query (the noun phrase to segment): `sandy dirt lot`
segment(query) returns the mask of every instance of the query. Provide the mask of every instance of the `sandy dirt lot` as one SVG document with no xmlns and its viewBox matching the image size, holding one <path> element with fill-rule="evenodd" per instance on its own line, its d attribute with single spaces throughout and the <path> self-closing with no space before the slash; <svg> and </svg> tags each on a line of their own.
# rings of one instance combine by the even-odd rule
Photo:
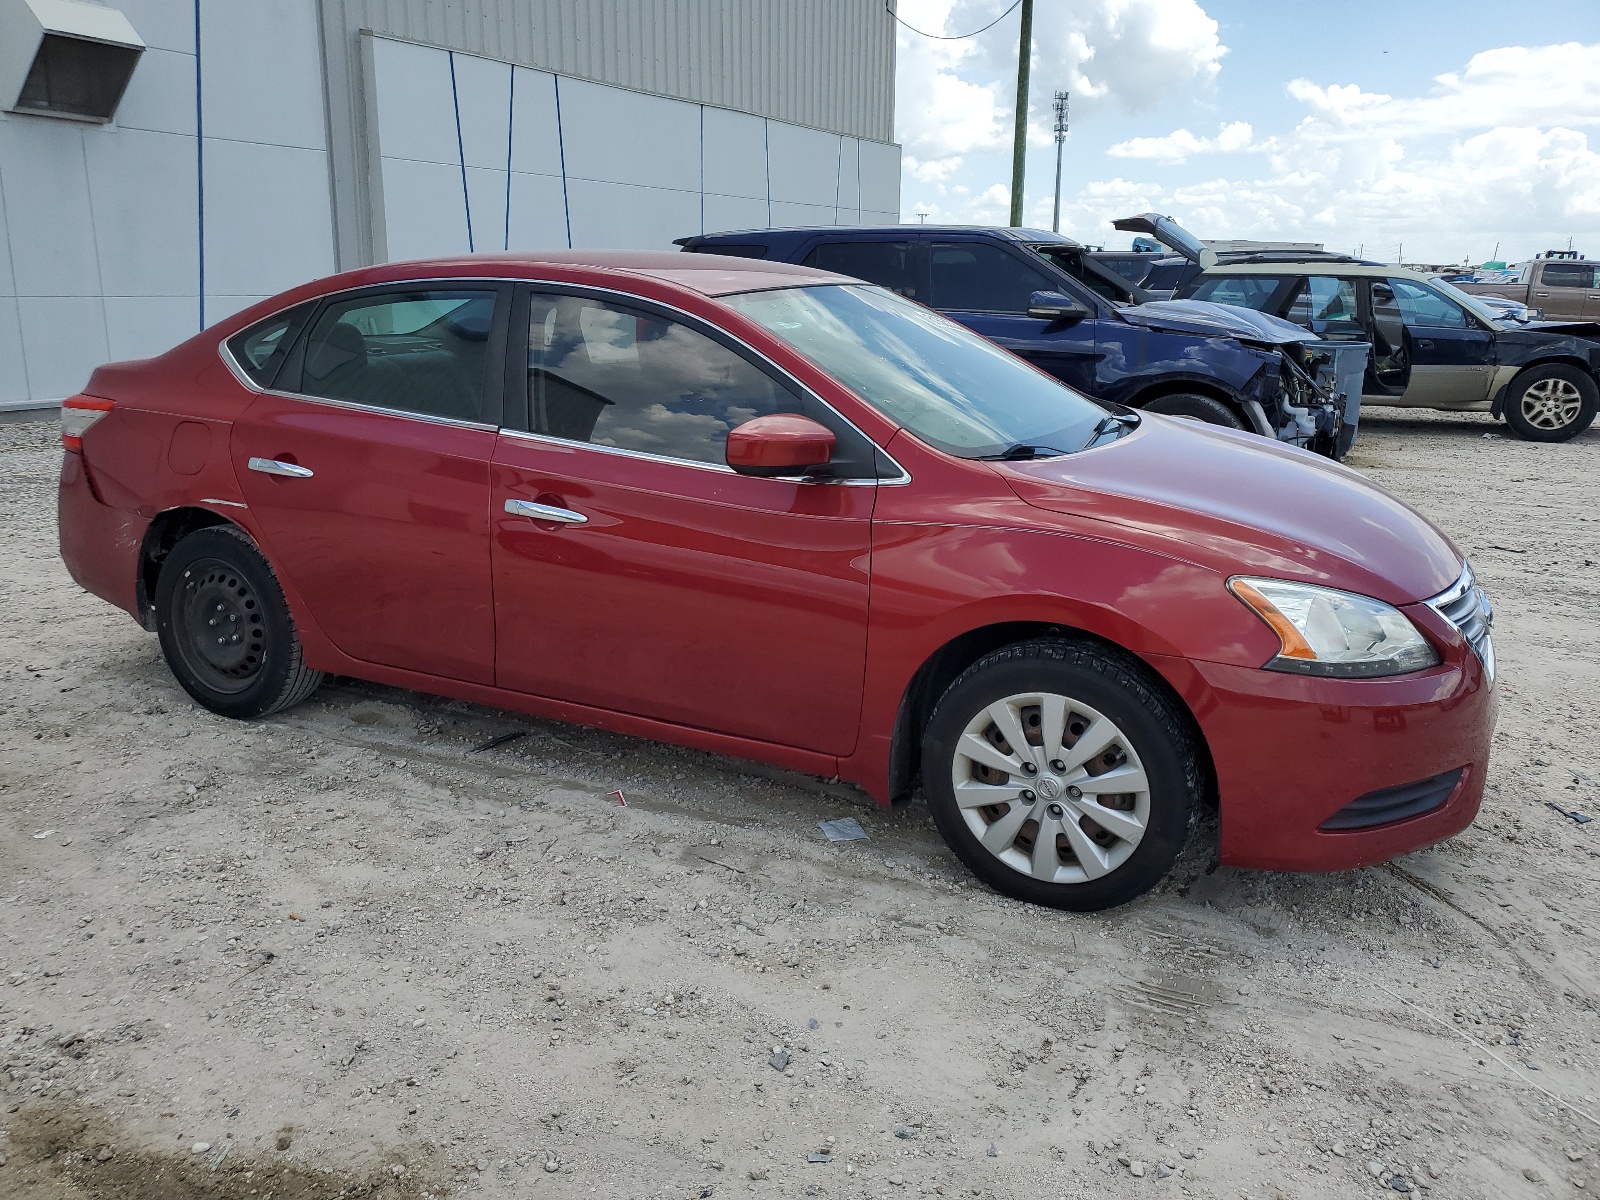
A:
<svg viewBox="0 0 1600 1200">
<path fill-rule="evenodd" d="M 1205 869 L 1215 829 L 1203 830 L 1171 881 L 1137 904 L 1095 917 L 1036 910 L 998 898 L 965 876 L 919 807 L 885 814 L 849 790 L 709 756 L 340 679 L 294 711 L 251 725 L 199 711 L 168 676 L 153 636 L 72 584 L 55 553 L 53 426 L 0 426 L 0 1197 L 143 1199 L 178 1197 L 1029 1197 L 1542 1197 L 1600 1192 L 1600 821 L 1582 825 L 1564 813 L 1600 814 L 1600 430 L 1562 447 L 1521 444 L 1485 418 L 1370 416 L 1351 464 L 1430 513 L 1467 549 L 1497 604 L 1502 707 L 1485 810 L 1457 840 L 1384 867 L 1322 878 Z M 827 844 L 818 820 L 857 816 L 870 841 Z"/>
</svg>

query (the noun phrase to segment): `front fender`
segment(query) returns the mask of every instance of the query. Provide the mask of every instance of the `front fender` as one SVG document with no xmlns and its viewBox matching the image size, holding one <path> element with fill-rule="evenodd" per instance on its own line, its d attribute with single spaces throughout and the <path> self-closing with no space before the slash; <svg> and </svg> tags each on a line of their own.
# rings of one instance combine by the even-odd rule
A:
<svg viewBox="0 0 1600 1200">
<path fill-rule="evenodd" d="M 921 667 L 954 640 L 989 627 L 1020 624 L 1083 631 L 1151 662 L 1192 658 L 1258 666 L 1279 649 L 1273 633 L 1225 590 L 1225 579 L 1214 571 L 1143 548 L 1076 534 L 980 525 L 879 524 L 873 548 L 873 593 L 861 735 L 856 754 L 841 763 L 841 773 L 881 800 L 887 798 L 894 727 L 903 699 Z"/>
</svg>

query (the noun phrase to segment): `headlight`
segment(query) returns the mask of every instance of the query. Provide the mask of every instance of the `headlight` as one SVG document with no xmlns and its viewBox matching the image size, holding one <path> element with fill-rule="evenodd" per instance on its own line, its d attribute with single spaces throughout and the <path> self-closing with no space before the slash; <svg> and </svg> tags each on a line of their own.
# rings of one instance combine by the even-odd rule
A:
<svg viewBox="0 0 1600 1200">
<path fill-rule="evenodd" d="M 1439 663 L 1437 652 L 1404 614 L 1394 607 L 1376 599 L 1327 588 L 1272 579 L 1232 577 L 1227 585 L 1232 593 L 1260 616 L 1280 638 L 1281 652 L 1264 666 L 1273 670 L 1312 675 L 1357 678 L 1389 676 L 1425 669 Z"/>
</svg>

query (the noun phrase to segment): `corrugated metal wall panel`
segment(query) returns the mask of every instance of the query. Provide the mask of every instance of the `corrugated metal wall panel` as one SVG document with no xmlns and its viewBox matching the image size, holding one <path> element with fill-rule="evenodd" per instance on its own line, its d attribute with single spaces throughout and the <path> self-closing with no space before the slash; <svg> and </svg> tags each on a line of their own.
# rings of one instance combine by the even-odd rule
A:
<svg viewBox="0 0 1600 1200">
<path fill-rule="evenodd" d="M 349 44 L 361 29 L 627 87 L 718 105 L 879 141 L 892 140 L 894 48 L 893 22 L 879 0 L 323 0 L 325 35 Z"/>
<path fill-rule="evenodd" d="M 320 0 L 338 255 L 342 267 L 374 261 L 367 179 L 364 81 L 358 33 L 363 30 L 627 88 L 723 107 L 878 142 L 892 142 L 895 52 L 894 23 L 880 0 Z"/>
</svg>

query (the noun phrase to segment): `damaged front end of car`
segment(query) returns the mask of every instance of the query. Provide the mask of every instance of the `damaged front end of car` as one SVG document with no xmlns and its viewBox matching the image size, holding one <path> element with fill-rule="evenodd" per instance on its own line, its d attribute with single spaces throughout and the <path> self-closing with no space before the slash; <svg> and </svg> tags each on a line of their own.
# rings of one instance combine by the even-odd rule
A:
<svg viewBox="0 0 1600 1200">
<path fill-rule="evenodd" d="M 1167 327 L 1229 339 L 1262 361 L 1242 390 L 1241 400 L 1252 431 L 1340 460 L 1354 443 L 1359 419 L 1362 381 L 1370 345 L 1365 342 L 1329 341 L 1293 323 L 1246 308 L 1203 301 L 1156 301 L 1120 310 L 1123 319 L 1154 328 Z"/>
</svg>

